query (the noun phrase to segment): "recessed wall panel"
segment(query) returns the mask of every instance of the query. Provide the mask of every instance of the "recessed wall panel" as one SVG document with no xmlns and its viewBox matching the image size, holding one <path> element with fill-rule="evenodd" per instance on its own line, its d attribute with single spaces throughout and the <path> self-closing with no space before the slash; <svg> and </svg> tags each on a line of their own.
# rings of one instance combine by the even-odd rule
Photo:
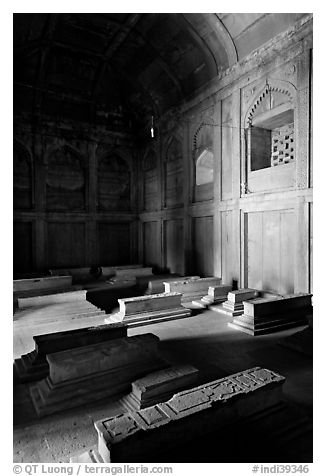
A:
<svg viewBox="0 0 326 476">
<path fill-rule="evenodd" d="M 47 225 L 47 259 L 49 268 L 62 267 L 83 267 L 86 263 L 85 236 L 85 224 L 78 222 L 49 222 Z"/>
<path fill-rule="evenodd" d="M 183 219 L 175 219 L 173 220 L 166 220 L 164 223 L 164 245 L 165 267 L 167 269 L 172 273 L 177 273 L 182 274 L 184 267 L 184 248 L 183 225 Z"/>
<path fill-rule="evenodd" d="M 101 266 L 106 265 L 123 265 L 131 263 L 130 250 L 130 223 L 111 223 L 103 222 L 98 224 L 98 236 L 99 256 L 98 261 Z"/>
<path fill-rule="evenodd" d="M 214 252 L 213 229 L 213 216 L 206 216 L 204 217 L 199 217 L 193 218 L 192 225 L 192 252 L 191 273 L 197 274 L 203 277 L 208 276 L 214 276 Z"/>
</svg>

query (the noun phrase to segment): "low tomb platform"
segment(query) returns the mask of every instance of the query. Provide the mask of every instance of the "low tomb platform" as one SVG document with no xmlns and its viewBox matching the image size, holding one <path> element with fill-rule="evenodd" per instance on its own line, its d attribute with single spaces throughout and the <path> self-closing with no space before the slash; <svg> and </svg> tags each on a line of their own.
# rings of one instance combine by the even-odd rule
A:
<svg viewBox="0 0 326 476">
<path fill-rule="evenodd" d="M 13 280 L 13 293 L 14 313 L 18 306 L 18 299 L 23 298 L 41 296 L 58 293 L 62 293 L 71 291 L 80 290 L 81 286 L 72 285 L 72 277 L 65 275 L 66 276 L 51 277 L 51 276 Z"/>
<path fill-rule="evenodd" d="M 233 290 L 231 285 L 222 285 L 224 284 L 216 286 L 210 286 L 208 289 L 208 294 L 204 296 L 199 300 L 192 301 L 194 306 L 201 308 L 206 308 L 212 305 L 222 304 L 221 303 L 227 300 L 228 293 Z"/>
<path fill-rule="evenodd" d="M 120 308 L 119 312 L 107 316 L 105 320 L 106 323 L 122 322 L 129 327 L 144 325 L 165 321 L 189 317 L 191 315 L 191 311 L 182 306 L 181 301 L 182 296 L 181 293 L 173 292 L 169 293 L 132 297 L 118 300 Z"/>
<path fill-rule="evenodd" d="M 140 264 L 128 264 L 130 265 L 110 266 L 102 266 L 102 272 L 103 276 L 107 278 L 112 277 L 116 275 L 117 270 L 123 271 L 124 270 L 127 274 L 129 270 L 139 269 L 144 267 Z"/>
<path fill-rule="evenodd" d="M 244 302 L 244 309 L 243 314 L 235 318 L 232 323 L 227 323 L 230 327 L 252 335 L 266 334 L 280 330 L 298 326 L 308 324 L 307 316 L 312 312 L 311 294 L 299 293 L 301 294 L 293 294 L 272 298 L 260 297 L 253 299 Z"/>
<path fill-rule="evenodd" d="M 71 276 L 74 283 L 82 283 L 87 285 L 96 284 L 96 282 L 102 282 L 109 278 L 116 276 L 117 271 L 121 273 L 123 272 L 127 273 L 131 270 L 142 268 L 142 265 L 138 264 L 129 264 L 131 265 L 109 266 L 98 266 L 86 267 L 64 268 L 50 269 L 49 271 L 52 277 L 65 276 Z"/>
<path fill-rule="evenodd" d="M 17 299 L 18 308 L 23 309 L 30 307 L 47 306 L 53 304 L 68 303 L 72 303 L 77 302 L 86 301 L 86 296 L 87 290 L 75 290 L 63 292 L 51 293 L 43 295 L 39 295 L 30 297 L 21 297 Z"/>
<path fill-rule="evenodd" d="M 131 393 L 121 399 L 120 402 L 127 411 L 132 411 L 139 410 L 170 399 L 175 393 L 193 386 L 197 382 L 199 373 L 198 369 L 190 365 L 179 365 L 155 372 L 133 382 Z"/>
<path fill-rule="evenodd" d="M 221 279 L 216 277 L 207 277 L 205 278 L 185 279 L 178 281 L 174 281 L 164 282 L 165 289 L 165 293 L 177 292 L 182 294 L 182 302 L 190 302 L 201 299 L 205 295 L 207 295 L 208 289 L 209 287 L 216 286 L 220 284 Z"/>
<path fill-rule="evenodd" d="M 102 325 L 65 331 L 33 336 L 35 346 L 34 350 L 21 356 L 21 358 L 14 361 L 16 372 L 20 382 L 23 383 L 40 380 L 46 378 L 49 374 L 49 367 L 47 359 L 47 355 L 57 352 L 107 341 L 113 339 L 127 337 L 127 328 L 122 324 L 113 324 L 109 325 Z"/>
<path fill-rule="evenodd" d="M 151 276 L 153 275 L 152 268 L 150 267 L 143 267 L 145 268 L 140 268 L 116 269 L 115 276 L 108 281 L 114 284 L 119 283 L 125 283 L 123 282 L 135 284 L 137 283 L 137 278 L 143 276 Z"/>
<path fill-rule="evenodd" d="M 182 281 L 190 279 L 198 279 L 201 277 L 199 276 L 182 276 L 170 274 L 171 275 L 160 275 L 151 277 L 151 278 L 147 283 L 147 287 L 144 293 L 145 295 L 164 293 L 165 291 L 165 287 L 164 283 L 169 282 L 173 282 Z"/>
<path fill-rule="evenodd" d="M 214 431 L 219 431 L 223 432 L 240 421 L 271 410 L 279 405 L 282 399 L 282 387 L 285 381 L 284 377 L 270 370 L 256 367 L 175 394 L 170 400 L 138 411 L 124 413 L 95 422 L 95 427 L 98 433 L 98 448 L 71 459 L 72 462 L 120 463 L 129 462 L 157 461 L 180 446 L 190 445 Z"/>
<path fill-rule="evenodd" d="M 258 297 L 261 294 L 257 290 L 249 288 L 242 288 L 244 289 L 234 290 L 229 292 L 227 296 L 227 300 L 220 305 L 211 305 L 209 309 L 225 314 L 230 317 L 234 317 L 243 314 L 244 305 L 244 301 Z"/>
<path fill-rule="evenodd" d="M 49 376 L 37 383 L 31 385 L 30 392 L 33 403 L 38 416 L 40 417 L 107 398 L 117 398 L 123 394 L 130 391 L 132 381 L 154 371 L 170 366 L 160 355 L 158 350 L 159 338 L 152 334 L 144 334 L 138 336 L 119 338 L 108 341 L 67 350 L 50 354 L 46 356 L 49 366 Z"/>
</svg>

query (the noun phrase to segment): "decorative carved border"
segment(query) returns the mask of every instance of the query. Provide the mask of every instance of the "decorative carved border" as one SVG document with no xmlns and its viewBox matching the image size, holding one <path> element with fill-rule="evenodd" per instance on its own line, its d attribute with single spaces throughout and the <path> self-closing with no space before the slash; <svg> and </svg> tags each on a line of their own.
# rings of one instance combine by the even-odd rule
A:
<svg viewBox="0 0 326 476">
<path fill-rule="evenodd" d="M 270 94 L 272 91 L 281 93 L 289 97 L 289 101 L 293 104 L 293 108 L 296 100 L 296 90 L 295 86 L 291 83 L 287 81 L 269 79 L 267 78 L 265 86 L 260 91 L 255 97 L 249 106 L 246 114 L 244 120 L 244 128 L 249 127 L 251 124 L 257 108 L 269 93 Z"/>
</svg>

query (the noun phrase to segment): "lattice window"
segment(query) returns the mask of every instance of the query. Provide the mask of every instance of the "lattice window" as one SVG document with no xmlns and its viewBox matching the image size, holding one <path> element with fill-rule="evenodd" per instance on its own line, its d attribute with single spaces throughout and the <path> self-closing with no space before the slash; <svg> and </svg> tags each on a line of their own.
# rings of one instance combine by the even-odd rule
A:
<svg viewBox="0 0 326 476">
<path fill-rule="evenodd" d="M 272 130 L 272 148 L 271 165 L 276 166 L 292 162 L 294 161 L 294 129 L 293 124 L 288 124 L 276 129 Z"/>
</svg>

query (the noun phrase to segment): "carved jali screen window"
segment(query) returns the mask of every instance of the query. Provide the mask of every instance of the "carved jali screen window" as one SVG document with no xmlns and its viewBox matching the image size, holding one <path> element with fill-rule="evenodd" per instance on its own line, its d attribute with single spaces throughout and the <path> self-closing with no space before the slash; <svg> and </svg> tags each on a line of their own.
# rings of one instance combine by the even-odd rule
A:
<svg viewBox="0 0 326 476">
<path fill-rule="evenodd" d="M 278 129 L 274 129 L 272 132 L 272 150 L 271 165 L 275 166 L 288 163 L 293 162 L 295 158 L 294 155 L 294 124 L 289 124 Z"/>
</svg>

